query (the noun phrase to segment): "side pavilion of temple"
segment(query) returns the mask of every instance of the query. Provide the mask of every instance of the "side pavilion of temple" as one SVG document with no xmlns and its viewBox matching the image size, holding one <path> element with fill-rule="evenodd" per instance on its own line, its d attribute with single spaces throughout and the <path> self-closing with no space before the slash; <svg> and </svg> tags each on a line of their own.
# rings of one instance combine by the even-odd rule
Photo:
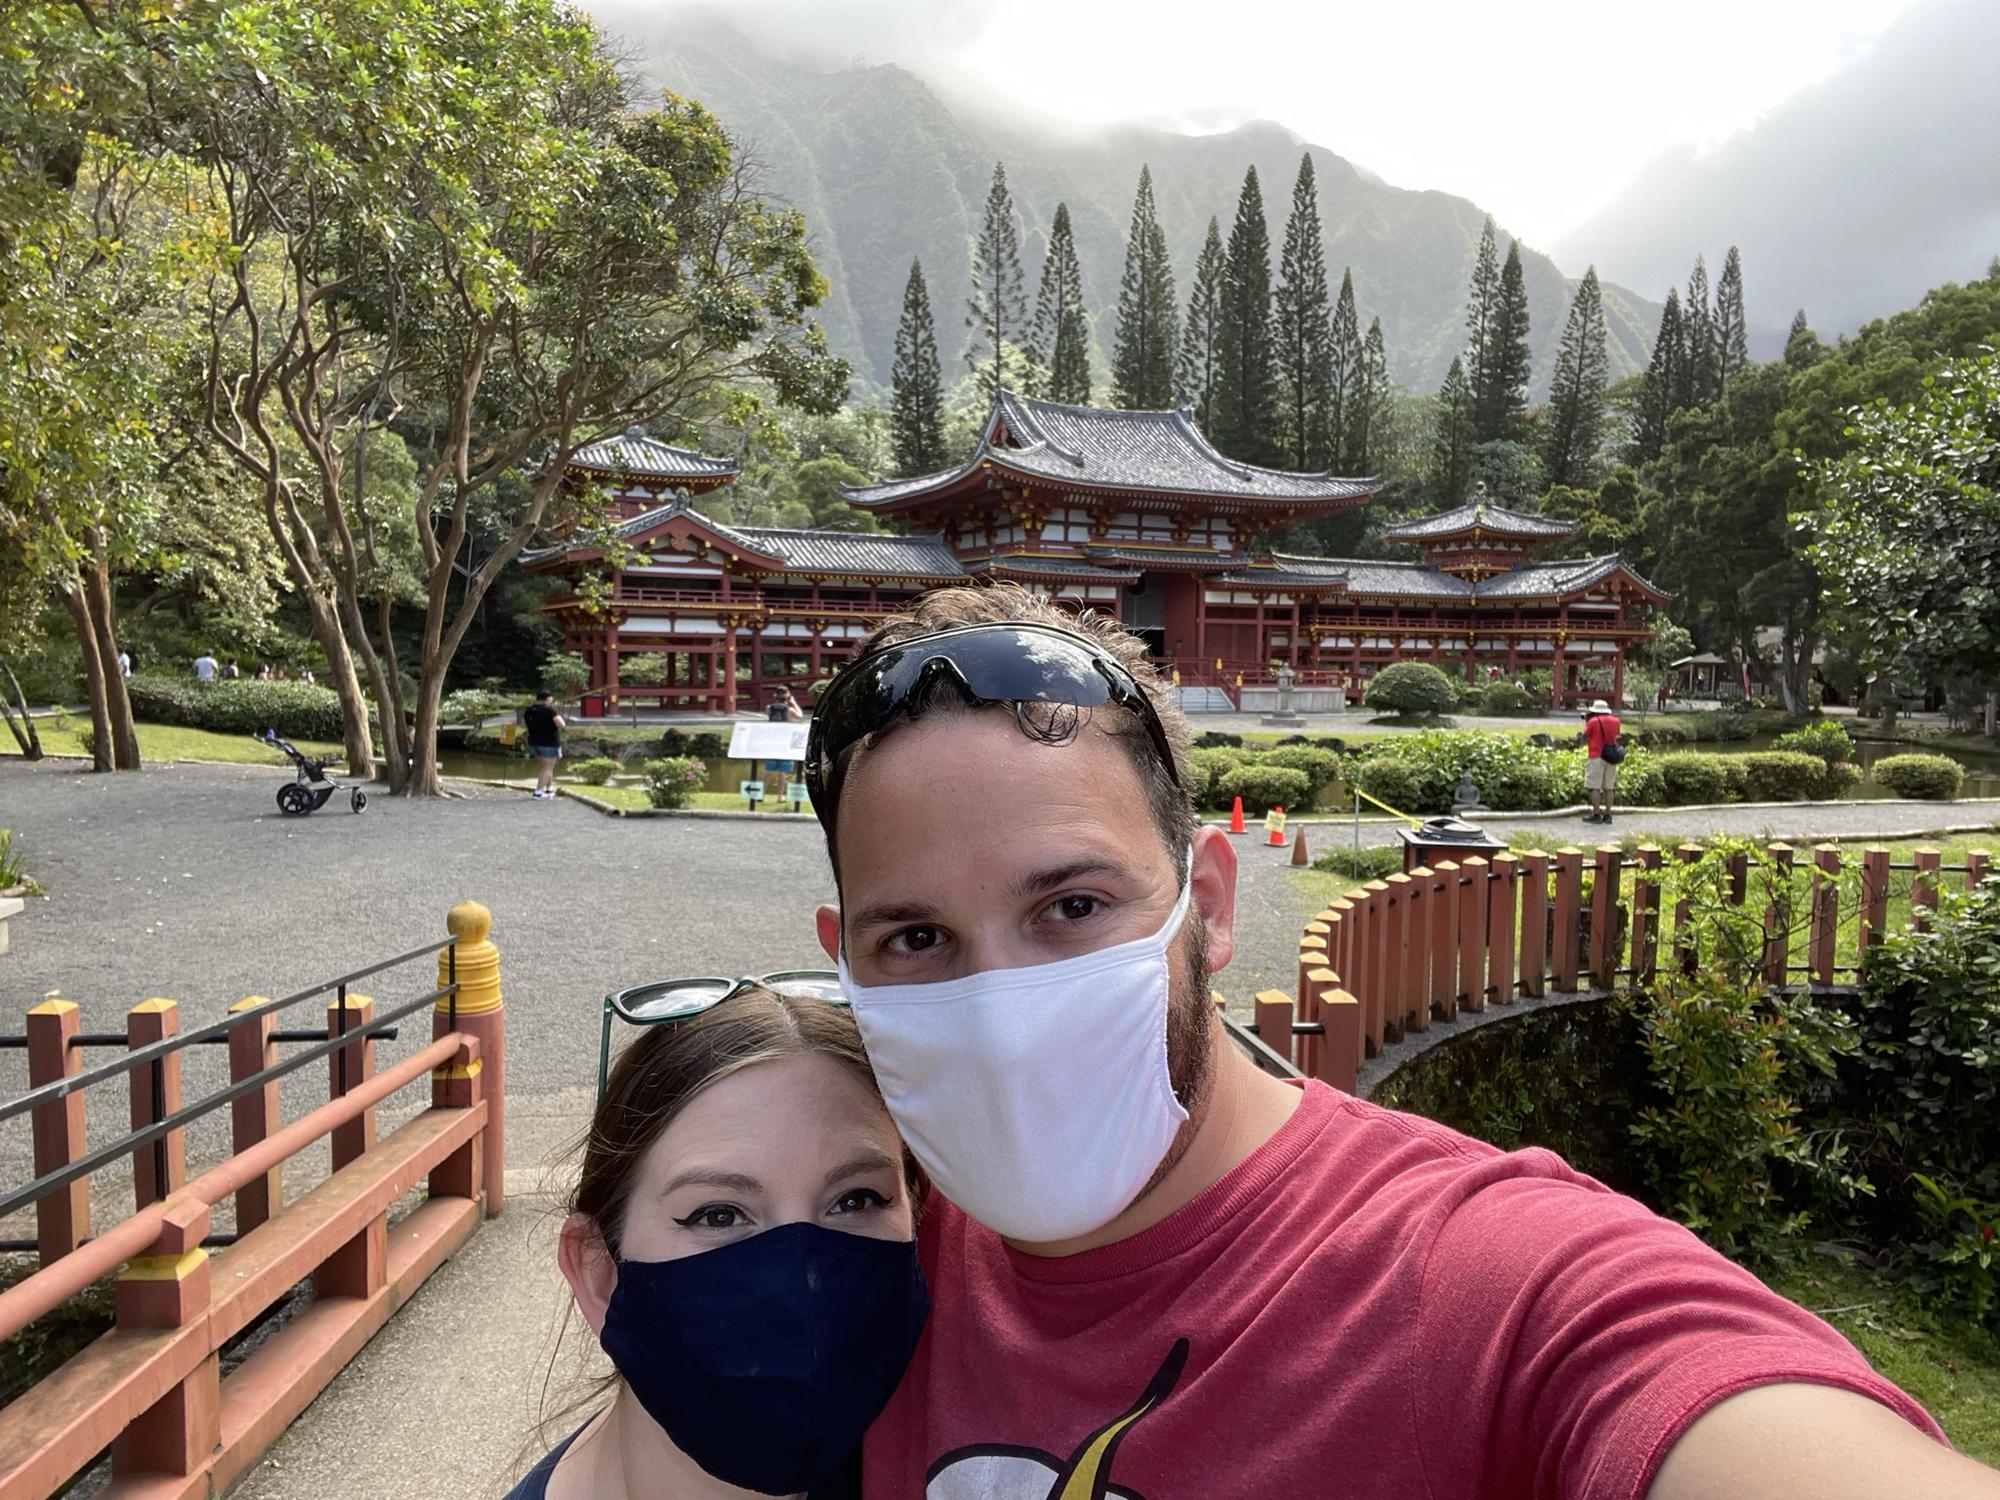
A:
<svg viewBox="0 0 2000 1500">
<path fill-rule="evenodd" d="M 779 684 L 809 685 L 839 667 L 874 620 L 936 586 L 1009 580 L 1067 606 L 1111 613 L 1139 634 L 1187 686 L 1269 682 L 1281 662 L 1305 681 L 1358 685 L 1394 660 L 1426 660 L 1476 678 L 1490 671 L 1551 670 L 1560 700 L 1622 693 L 1625 650 L 1649 634 L 1646 610 L 1667 597 L 1615 555 L 1538 561 L 1530 553 L 1574 533 L 1575 523 L 1513 511 L 1477 492 L 1460 506 L 1384 530 L 1423 555 L 1409 562 L 1313 557 L 1258 550 L 1258 538 L 1279 527 L 1365 505 L 1376 480 L 1279 471 L 1239 463 L 1217 452 L 1184 411 L 1123 411 L 1063 405 L 1000 392 L 966 461 L 940 473 L 843 489 L 846 500 L 902 534 L 778 529 L 723 524 L 695 508 L 696 498 L 739 477 L 735 464 L 656 441 L 635 429 L 577 451 L 568 482 L 602 486 L 620 553 L 609 561 L 600 536 L 577 531 L 521 558 L 525 568 L 567 581 L 542 607 L 590 666 L 596 703 L 632 698 L 723 713 L 761 704 Z M 643 653 L 665 656 L 670 676 L 659 685 L 620 684 L 620 659 Z M 582 580 L 609 572 L 596 590 Z"/>
</svg>

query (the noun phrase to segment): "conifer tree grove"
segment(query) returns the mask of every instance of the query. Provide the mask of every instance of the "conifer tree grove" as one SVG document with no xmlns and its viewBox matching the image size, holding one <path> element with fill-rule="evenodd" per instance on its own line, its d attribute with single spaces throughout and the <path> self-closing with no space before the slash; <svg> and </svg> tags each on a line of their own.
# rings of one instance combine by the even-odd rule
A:
<svg viewBox="0 0 2000 1500">
<path fill-rule="evenodd" d="M 1711 305 L 1705 259 L 1698 254 L 1688 281 L 1686 298 L 1682 306 L 1683 345 L 1686 351 L 1685 399 L 1681 404 L 1706 404 L 1720 395 L 1721 377 L 1715 312 Z"/>
<path fill-rule="evenodd" d="M 1475 441 L 1484 442 L 1514 437 L 1519 433 L 1524 419 L 1530 378 L 1529 311 L 1518 241 L 1511 242 L 1499 278 L 1485 350 L 1473 388 Z"/>
<path fill-rule="evenodd" d="M 1196 265 L 1176 366 L 1177 403 L 1189 408 L 1199 429 L 1212 436 L 1212 414 L 1219 364 L 1219 336 L 1225 256 L 1217 219 L 1212 215 Z"/>
<path fill-rule="evenodd" d="M 1459 358 L 1454 358 L 1438 394 L 1435 431 L 1430 466 L 1430 480 L 1439 503 L 1448 506 L 1462 501 L 1469 491 L 1474 438 L 1473 421 L 1473 394 Z"/>
<path fill-rule="evenodd" d="M 1039 285 L 1035 318 L 1029 342 L 1029 356 L 1037 384 L 1035 393 L 1059 402 L 1087 405 L 1091 394 L 1087 324 L 1084 311 L 1080 265 L 1075 247 L 1069 212 L 1065 203 L 1057 204 Z"/>
<path fill-rule="evenodd" d="M 1715 313 L 1719 387 L 1724 387 L 1748 367 L 1747 331 L 1741 260 L 1738 247 L 1731 245 L 1726 255 L 1724 267 L 1717 287 Z"/>
<path fill-rule="evenodd" d="M 1372 320 L 1363 343 L 1359 367 L 1346 402 L 1343 424 L 1343 445 L 1336 461 L 1340 473 L 1357 477 L 1380 473 L 1387 467 L 1392 434 L 1391 414 L 1393 394 L 1387 368 L 1385 347 L 1379 317 Z"/>
<path fill-rule="evenodd" d="M 1583 488 L 1595 483 L 1597 456 L 1602 436 L 1608 361 L 1600 285 L 1593 265 L 1588 269 L 1574 296 L 1556 358 L 1548 405 L 1544 452 L 1544 475 L 1547 485 Z"/>
<path fill-rule="evenodd" d="M 1330 308 L 1312 156 L 1302 155 L 1283 241 L 1272 325 L 1286 464 L 1298 471 L 1326 468 L 1335 438 L 1336 413 Z"/>
<path fill-rule="evenodd" d="M 933 472 L 946 466 L 942 379 L 931 305 L 920 262 L 914 260 L 906 286 L 896 341 L 892 381 L 891 431 L 894 456 L 899 478 Z"/>
<path fill-rule="evenodd" d="M 996 162 L 980 235 L 975 242 L 972 268 L 973 296 L 968 302 L 967 328 L 974 332 L 966 358 L 989 395 L 1012 382 L 1018 360 L 1017 346 L 1026 334 L 1025 295 L 1015 211 L 1007 184 L 1004 163 Z"/>
<path fill-rule="evenodd" d="M 1218 334 L 1219 354 L 1210 438 L 1222 452 L 1245 462 L 1274 466 L 1284 456 L 1278 441 L 1278 397 L 1272 347 L 1269 234 L 1255 167 L 1247 171 L 1226 250 Z"/>
<path fill-rule="evenodd" d="M 1669 288 L 1649 363 L 1643 379 L 1632 445 L 1633 458 L 1642 463 L 1658 457 L 1665 440 L 1667 419 L 1682 403 L 1679 398 L 1685 389 L 1685 349 L 1678 289 Z"/>
<path fill-rule="evenodd" d="M 1362 391 L 1364 347 L 1355 304 L 1351 267 L 1345 269 L 1331 324 L 1329 443 L 1327 453 L 1312 465 L 1315 469 L 1325 467 L 1352 448 L 1349 429 L 1362 418 L 1361 407 L 1366 398 Z"/>
<path fill-rule="evenodd" d="M 1178 336 L 1175 288 L 1163 229 L 1158 220 L 1149 168 L 1142 166 L 1136 194 L 1121 286 L 1112 367 L 1113 404 L 1124 409 L 1164 410 L 1174 405 L 1175 364 Z"/>
<path fill-rule="evenodd" d="M 1470 389 L 1476 394 L 1482 387 L 1498 306 L 1500 287 L 1500 262 L 1493 219 L 1489 214 L 1484 222 L 1471 276 L 1467 316 L 1467 347 L 1463 374 Z"/>
</svg>

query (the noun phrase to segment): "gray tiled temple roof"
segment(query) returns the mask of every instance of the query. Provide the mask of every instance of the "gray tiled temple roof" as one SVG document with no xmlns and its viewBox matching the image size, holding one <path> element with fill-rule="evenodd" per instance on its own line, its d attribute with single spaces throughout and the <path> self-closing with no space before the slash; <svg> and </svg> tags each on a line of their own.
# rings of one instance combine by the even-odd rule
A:
<svg viewBox="0 0 2000 1500">
<path fill-rule="evenodd" d="M 1428 600 L 1467 599 L 1476 592 L 1464 579 L 1442 572 L 1426 563 L 1339 559 L 1347 574 L 1348 594 Z"/>
<path fill-rule="evenodd" d="M 1141 576 L 1139 570 L 1103 567 L 1081 559 L 1002 555 L 988 559 L 967 560 L 964 565 L 967 573 L 1012 572 L 1048 577 L 1080 578 L 1098 582 L 1137 583 Z"/>
<path fill-rule="evenodd" d="M 1500 600 L 1557 596 L 1581 591 L 1621 569 L 1650 591 L 1663 592 L 1624 563 L 1620 553 L 1590 558 L 1527 563 L 1474 583 L 1422 562 L 1303 557 L 1274 553 L 1268 566 L 1241 568 L 1214 577 L 1214 584 L 1244 587 L 1344 583 L 1348 595 L 1421 601 Z"/>
<path fill-rule="evenodd" d="M 658 441 L 634 426 L 617 435 L 582 447 L 570 459 L 570 466 L 623 475 L 676 479 L 733 477 L 741 471 L 736 462 Z"/>
<path fill-rule="evenodd" d="M 1466 501 L 1452 509 L 1383 528 L 1383 539 L 1397 541 L 1420 541 L 1454 534 L 1476 528 L 1495 536 L 1520 539 L 1549 539 L 1572 535 L 1577 529 L 1577 522 L 1519 512 L 1489 500 L 1481 484 Z"/>
<path fill-rule="evenodd" d="M 1630 568 L 1618 552 L 1590 558 L 1524 564 L 1486 579 L 1476 586 L 1481 598 L 1503 598 L 1565 594 L 1589 587 L 1614 572 L 1622 570 L 1651 591 L 1665 593 Z"/>
<path fill-rule="evenodd" d="M 1065 405 L 999 392 L 980 441 L 964 464 L 932 475 L 844 488 L 842 492 L 854 504 L 872 507 L 926 492 L 961 478 L 988 460 L 1019 473 L 1063 485 L 1132 490 L 1153 490 L 1282 504 L 1289 501 L 1329 501 L 1364 498 L 1375 486 L 1375 479 L 1284 472 L 1240 463 L 1217 452 L 1183 411 L 1127 411 Z M 1005 442 L 987 441 L 1003 431 Z"/>
<path fill-rule="evenodd" d="M 1113 545 L 1086 545 L 1084 554 L 1092 560 L 1124 563 L 1144 567 L 1208 567 L 1223 568 L 1244 566 L 1249 560 L 1249 553 L 1190 548 L 1150 549 L 1137 545 Z"/>
<path fill-rule="evenodd" d="M 802 573 L 832 573 L 948 579 L 965 577 L 965 570 L 951 550 L 937 534 L 907 536 L 827 531 L 726 526 L 708 522 L 719 534 L 742 538 L 752 549 L 782 558 L 789 569 Z"/>
</svg>

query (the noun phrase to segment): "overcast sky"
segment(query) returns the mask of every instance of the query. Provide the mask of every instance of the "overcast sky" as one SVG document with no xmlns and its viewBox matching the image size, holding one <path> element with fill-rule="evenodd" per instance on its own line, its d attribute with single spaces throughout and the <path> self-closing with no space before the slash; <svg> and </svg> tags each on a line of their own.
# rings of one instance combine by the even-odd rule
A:
<svg viewBox="0 0 2000 1500">
<path fill-rule="evenodd" d="M 1917 0 L 1459 0 L 1372 0 L 1367 6 L 1330 0 L 781 0 L 729 0 L 722 13 L 763 44 L 831 62 L 900 62 L 951 93 L 1081 126 L 1133 119 L 1197 130 L 1224 129 L 1252 118 L 1273 119 L 1400 186 L 1449 190 L 1485 206 L 1532 244 L 1545 247 L 1605 203 L 1655 152 L 1681 145 L 1713 146 L 1858 54 Z M 685 0 L 600 0 L 592 10 L 664 13 Z"/>
</svg>

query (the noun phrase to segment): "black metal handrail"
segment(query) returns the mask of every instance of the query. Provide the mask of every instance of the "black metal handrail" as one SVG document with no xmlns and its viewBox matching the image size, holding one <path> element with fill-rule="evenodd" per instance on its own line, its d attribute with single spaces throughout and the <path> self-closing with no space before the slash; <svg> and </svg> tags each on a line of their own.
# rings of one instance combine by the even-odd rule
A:
<svg viewBox="0 0 2000 1500">
<path fill-rule="evenodd" d="M 328 992 L 344 992 L 351 983 L 452 946 L 457 939 L 448 937 L 291 994 L 231 1013 L 227 1019 L 187 1033 L 180 1033 L 132 1050 L 115 1061 L 59 1078 L 0 1104 L 0 1122 L 65 1097 L 78 1090 L 112 1078 L 188 1046 L 223 1037 L 244 1022 Z"/>
</svg>

